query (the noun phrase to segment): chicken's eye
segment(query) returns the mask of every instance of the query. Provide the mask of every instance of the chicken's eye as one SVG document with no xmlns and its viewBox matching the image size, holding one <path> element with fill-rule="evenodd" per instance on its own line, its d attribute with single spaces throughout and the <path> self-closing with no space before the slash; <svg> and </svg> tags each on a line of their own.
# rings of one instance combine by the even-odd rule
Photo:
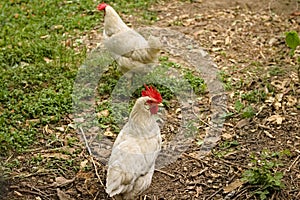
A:
<svg viewBox="0 0 300 200">
<path fill-rule="evenodd" d="M 155 102 L 151 100 L 148 100 L 147 103 L 149 104 L 153 104 Z"/>
<path fill-rule="evenodd" d="M 145 109 L 148 110 L 150 109 L 150 105 L 147 103 L 145 103 Z"/>
</svg>

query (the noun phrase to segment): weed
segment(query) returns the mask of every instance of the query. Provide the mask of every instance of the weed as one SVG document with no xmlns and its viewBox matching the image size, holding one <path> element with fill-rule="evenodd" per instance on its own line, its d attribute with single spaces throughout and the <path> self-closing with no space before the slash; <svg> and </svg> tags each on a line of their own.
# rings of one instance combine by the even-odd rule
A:
<svg viewBox="0 0 300 200">
<path fill-rule="evenodd" d="M 243 100 L 247 100 L 249 102 L 253 103 L 257 103 L 261 101 L 264 101 L 266 98 L 266 93 L 263 91 L 255 90 L 253 90 L 249 92 L 241 95 L 241 97 Z"/>
<path fill-rule="evenodd" d="M 239 145 L 238 141 L 234 140 L 232 141 L 225 141 L 219 144 L 219 146 L 220 150 L 216 150 L 214 151 L 214 155 L 219 158 L 221 158 L 234 151 L 235 151 L 236 147 Z"/>
<path fill-rule="evenodd" d="M 273 66 L 270 70 L 269 73 L 271 76 L 275 76 L 282 75 L 284 72 L 282 68 L 281 70 L 281 68 L 277 66 Z"/>
<path fill-rule="evenodd" d="M 237 146 L 239 145 L 238 141 L 234 140 L 232 141 L 224 141 L 221 145 L 220 143 L 220 148 L 225 149 L 226 149 Z"/>
<path fill-rule="evenodd" d="M 290 54 L 291 57 L 294 56 L 296 48 L 299 46 L 300 46 L 300 39 L 298 33 L 295 31 L 288 31 L 290 32 L 286 32 L 286 36 L 285 40 L 288 47 L 291 49 Z M 297 69 L 299 82 L 300 80 L 300 55 L 298 58 L 298 67 Z"/>
<path fill-rule="evenodd" d="M 244 104 L 242 103 L 238 100 L 237 100 L 234 105 L 235 110 L 236 110 L 239 114 L 244 107 Z"/>
<path fill-rule="evenodd" d="M 192 87 L 194 92 L 196 93 L 194 94 L 204 94 L 206 91 L 207 87 L 202 78 L 194 75 L 191 71 L 186 71 L 184 75 L 184 78 L 186 78 Z"/>
<path fill-rule="evenodd" d="M 248 106 L 244 108 L 241 115 L 243 118 L 252 118 L 255 114 L 255 112 L 252 106 Z"/>
<path fill-rule="evenodd" d="M 232 82 L 230 77 L 231 77 L 229 74 L 222 70 L 223 71 L 220 71 L 218 75 L 220 82 L 221 80 L 224 84 L 224 89 L 227 90 L 231 90 L 232 88 Z"/>
<path fill-rule="evenodd" d="M 259 156 L 251 155 L 251 161 L 253 166 L 248 170 L 245 171 L 242 176 L 243 176 L 242 180 L 247 182 L 252 185 L 256 186 L 257 189 L 254 192 L 254 194 L 259 195 L 260 199 L 262 200 L 266 199 L 268 194 L 271 194 L 275 190 L 279 190 L 285 187 L 283 182 L 281 181 L 283 177 L 283 173 L 276 170 L 282 164 L 277 161 L 285 155 L 290 155 L 290 152 L 287 150 L 280 152 L 276 152 L 272 153 L 264 149 Z"/>
</svg>

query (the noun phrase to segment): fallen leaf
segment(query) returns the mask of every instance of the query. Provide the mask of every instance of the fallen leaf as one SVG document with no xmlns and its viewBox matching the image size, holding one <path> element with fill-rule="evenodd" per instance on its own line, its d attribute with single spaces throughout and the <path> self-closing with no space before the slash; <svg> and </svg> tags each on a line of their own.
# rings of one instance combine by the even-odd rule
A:
<svg viewBox="0 0 300 200">
<path fill-rule="evenodd" d="M 65 128 L 63 127 L 56 127 L 56 131 L 57 130 L 61 132 L 64 132 L 65 130 Z"/>
<path fill-rule="evenodd" d="M 222 137 L 221 135 L 222 139 L 227 140 L 233 139 L 231 138 L 234 136 L 228 133 L 224 133 L 223 135 L 222 133 Z"/>
<path fill-rule="evenodd" d="M 296 105 L 297 103 L 297 98 L 289 95 L 288 97 L 287 95 L 287 106 L 292 107 Z"/>
<path fill-rule="evenodd" d="M 87 163 L 88 163 L 88 160 L 85 160 L 81 162 L 80 165 L 80 169 L 84 169 L 85 168 Z"/>
<path fill-rule="evenodd" d="M 275 122 L 279 125 L 282 124 L 283 120 L 285 120 L 285 118 L 279 115 L 274 115 L 270 116 L 268 119 L 267 117 L 267 121 L 271 122 Z"/>
<path fill-rule="evenodd" d="M 107 132 L 104 132 L 104 136 L 111 137 L 115 137 L 116 136 L 113 132 L 109 131 L 105 131 Z"/>
<path fill-rule="evenodd" d="M 227 193 L 231 192 L 236 189 L 243 185 L 244 182 L 239 179 L 236 179 L 235 181 L 231 183 L 227 186 L 223 188 L 224 193 Z"/>
<path fill-rule="evenodd" d="M 76 123 L 82 123 L 86 120 L 83 118 L 75 118 L 74 121 Z"/>
<path fill-rule="evenodd" d="M 75 177 L 72 179 L 67 179 L 63 177 L 57 177 L 55 178 L 56 184 L 57 186 L 62 187 L 60 186 L 65 186 L 73 182 L 74 182 L 75 178 Z"/>
<path fill-rule="evenodd" d="M 267 131 L 264 131 L 264 132 L 266 135 L 267 136 L 273 139 L 275 139 L 275 137 Z"/>
<path fill-rule="evenodd" d="M 236 125 L 236 128 L 239 128 L 240 129 L 249 124 L 249 119 L 244 119 L 240 120 Z"/>
<path fill-rule="evenodd" d="M 225 39 L 225 45 L 227 45 L 231 44 L 231 41 L 229 36 L 228 35 Z"/>
<path fill-rule="evenodd" d="M 63 159 L 66 160 L 71 158 L 69 157 L 71 156 L 60 153 L 45 153 L 47 154 L 42 154 L 42 157 L 47 158 L 52 158 Z"/>
<path fill-rule="evenodd" d="M 48 63 L 52 62 L 52 60 L 46 57 L 44 57 L 44 61 L 47 63 Z"/>
<path fill-rule="evenodd" d="M 47 35 L 44 35 L 39 38 L 41 39 L 45 39 L 51 36 Z"/>
<path fill-rule="evenodd" d="M 23 196 L 20 192 L 16 191 L 13 192 L 13 193 L 18 196 L 20 197 Z"/>
<path fill-rule="evenodd" d="M 67 194 L 58 188 L 57 189 L 57 195 L 59 199 L 60 200 L 75 200 L 72 198 Z"/>
<path fill-rule="evenodd" d="M 109 114 L 109 110 L 104 110 L 97 113 L 98 118 L 103 117 L 108 117 L 110 113 Z"/>
<path fill-rule="evenodd" d="M 53 30 L 56 30 L 64 28 L 64 26 L 62 25 L 54 25 L 50 28 Z"/>
</svg>

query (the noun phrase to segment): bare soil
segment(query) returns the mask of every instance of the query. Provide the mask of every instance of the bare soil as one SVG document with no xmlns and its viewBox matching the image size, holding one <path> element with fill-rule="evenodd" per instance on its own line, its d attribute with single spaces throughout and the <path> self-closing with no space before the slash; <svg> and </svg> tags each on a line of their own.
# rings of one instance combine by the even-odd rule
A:
<svg viewBox="0 0 300 200">
<path fill-rule="evenodd" d="M 284 174 L 283 181 L 286 187 L 281 190 L 273 190 L 268 199 L 288 200 L 300 199 L 300 112 L 295 105 L 299 105 L 300 85 L 296 70 L 296 58 L 290 58 L 289 51 L 284 42 L 284 32 L 292 30 L 300 31 L 299 1 L 293 0 L 274 1 L 270 0 L 251 1 L 235 0 L 196 1 L 163 1 L 158 4 L 153 5 L 151 9 L 159 11 L 159 21 L 153 25 L 160 27 L 168 27 L 188 35 L 198 42 L 210 55 L 219 68 L 227 74 L 231 81 L 231 87 L 227 92 L 228 96 L 227 109 L 234 114 L 224 122 L 222 137 L 218 146 L 213 149 L 209 155 L 201 158 L 197 157 L 199 146 L 195 141 L 177 161 L 155 172 L 152 183 L 149 189 L 142 194 L 141 199 L 163 200 L 180 199 L 260 199 L 252 193 L 258 188 L 245 182 L 241 182 L 242 173 L 252 167 L 250 155 L 260 155 L 265 148 L 274 153 L 289 149 L 291 155 L 274 158 L 283 165 L 274 169 Z M 75 141 L 73 148 L 66 151 L 79 152 L 76 157 L 71 157 L 61 159 L 72 159 L 73 165 L 78 165 L 78 169 L 62 167 L 58 161 L 53 167 L 51 171 L 46 171 L 33 169 L 30 163 L 33 157 L 39 154 L 54 153 L 58 156 L 62 156 L 61 144 L 68 140 L 68 135 L 60 133 L 54 127 L 47 126 L 42 130 L 46 135 L 56 130 L 59 138 L 49 146 L 43 146 L 46 142 L 41 139 L 41 145 L 29 150 L 22 155 L 13 155 L 19 157 L 23 164 L 9 176 L 14 177 L 9 181 L 0 181 L 0 191 L 3 199 L 11 200 L 16 199 L 23 200 L 28 199 L 110 199 L 105 192 L 104 188 L 106 172 L 105 166 L 89 156 L 84 147 L 79 141 Z M 234 105 L 237 100 L 242 100 L 236 94 L 246 94 L 255 90 L 263 90 L 266 95 L 262 101 L 258 95 L 251 103 L 257 114 L 248 120 L 235 111 Z M 72 122 L 67 118 L 61 122 L 63 127 Z M 126 19 L 138 27 L 138 22 L 131 18 Z M 229 142 L 235 142 L 239 145 L 226 145 L 225 141 Z M 98 30 L 90 33 L 91 37 L 96 34 L 101 34 Z M 203 131 L 199 131 L 199 138 L 204 138 Z"/>
</svg>

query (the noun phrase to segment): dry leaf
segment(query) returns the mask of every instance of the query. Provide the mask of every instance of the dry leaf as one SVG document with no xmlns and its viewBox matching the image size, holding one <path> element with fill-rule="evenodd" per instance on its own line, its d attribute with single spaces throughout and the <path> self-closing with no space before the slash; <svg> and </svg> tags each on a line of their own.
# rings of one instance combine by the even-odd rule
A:
<svg viewBox="0 0 300 200">
<path fill-rule="evenodd" d="M 45 39 L 51 36 L 47 35 L 44 35 L 39 38 L 41 39 Z"/>
<path fill-rule="evenodd" d="M 109 114 L 109 110 L 104 110 L 97 113 L 98 118 L 103 117 L 108 117 L 110 113 Z"/>
<path fill-rule="evenodd" d="M 267 136 L 270 138 L 275 139 L 275 137 L 267 131 L 264 131 L 264 132 L 266 135 Z"/>
<path fill-rule="evenodd" d="M 16 191 L 14 191 L 14 194 L 20 197 L 23 196 L 20 192 Z"/>
<path fill-rule="evenodd" d="M 59 199 L 60 200 L 75 200 L 72 198 L 67 194 L 58 188 L 57 189 L 57 195 Z"/>
<path fill-rule="evenodd" d="M 72 120 L 76 123 L 82 123 L 86 120 L 83 118 L 76 118 Z"/>
<path fill-rule="evenodd" d="M 297 98 L 289 95 L 288 97 L 287 95 L 287 106 L 292 107 L 296 105 L 297 103 Z"/>
<path fill-rule="evenodd" d="M 63 127 L 56 127 L 56 131 L 57 130 L 61 132 L 64 132 L 65 130 L 65 128 Z"/>
<path fill-rule="evenodd" d="M 55 179 L 57 187 L 58 186 L 65 186 L 73 182 L 74 182 L 75 178 L 75 177 L 72 179 L 67 179 L 63 177 L 56 177 Z"/>
<path fill-rule="evenodd" d="M 85 160 L 81 162 L 80 165 L 80 169 L 84 169 L 85 168 L 87 163 L 88 163 L 88 160 Z"/>
<path fill-rule="evenodd" d="M 231 41 L 229 36 L 228 35 L 225 39 L 225 45 L 227 45 L 231 44 Z"/>
<path fill-rule="evenodd" d="M 52 62 L 52 60 L 46 57 L 44 57 L 44 61 L 47 63 L 48 63 Z"/>
<path fill-rule="evenodd" d="M 268 119 L 267 117 L 267 121 L 271 122 L 275 122 L 279 125 L 282 124 L 283 120 L 285 120 L 285 118 L 280 116 L 281 115 L 274 115 L 270 116 Z"/>
<path fill-rule="evenodd" d="M 227 186 L 223 188 L 224 193 L 227 193 L 231 192 L 236 189 L 243 185 L 244 182 L 239 179 L 236 179 L 235 181 L 231 183 Z"/>
<path fill-rule="evenodd" d="M 107 132 L 104 132 L 104 136 L 111 137 L 115 137 L 116 136 L 113 132 L 109 131 L 105 131 Z"/>
<path fill-rule="evenodd" d="M 249 124 L 249 120 L 247 119 L 243 119 L 239 121 L 236 125 L 236 127 L 240 129 Z"/>
<path fill-rule="evenodd" d="M 62 25 L 54 25 L 50 28 L 53 30 L 56 30 L 64 28 L 64 26 Z"/>
<path fill-rule="evenodd" d="M 68 155 L 63 154 L 59 153 L 45 153 L 47 154 L 42 154 L 42 157 L 45 158 L 51 158 L 64 159 L 65 160 L 70 159 L 70 156 Z"/>
<path fill-rule="evenodd" d="M 234 135 L 232 135 L 228 133 L 224 133 L 223 135 L 222 133 L 222 137 L 221 135 L 222 139 L 227 140 L 231 140 L 233 136 Z"/>
</svg>

